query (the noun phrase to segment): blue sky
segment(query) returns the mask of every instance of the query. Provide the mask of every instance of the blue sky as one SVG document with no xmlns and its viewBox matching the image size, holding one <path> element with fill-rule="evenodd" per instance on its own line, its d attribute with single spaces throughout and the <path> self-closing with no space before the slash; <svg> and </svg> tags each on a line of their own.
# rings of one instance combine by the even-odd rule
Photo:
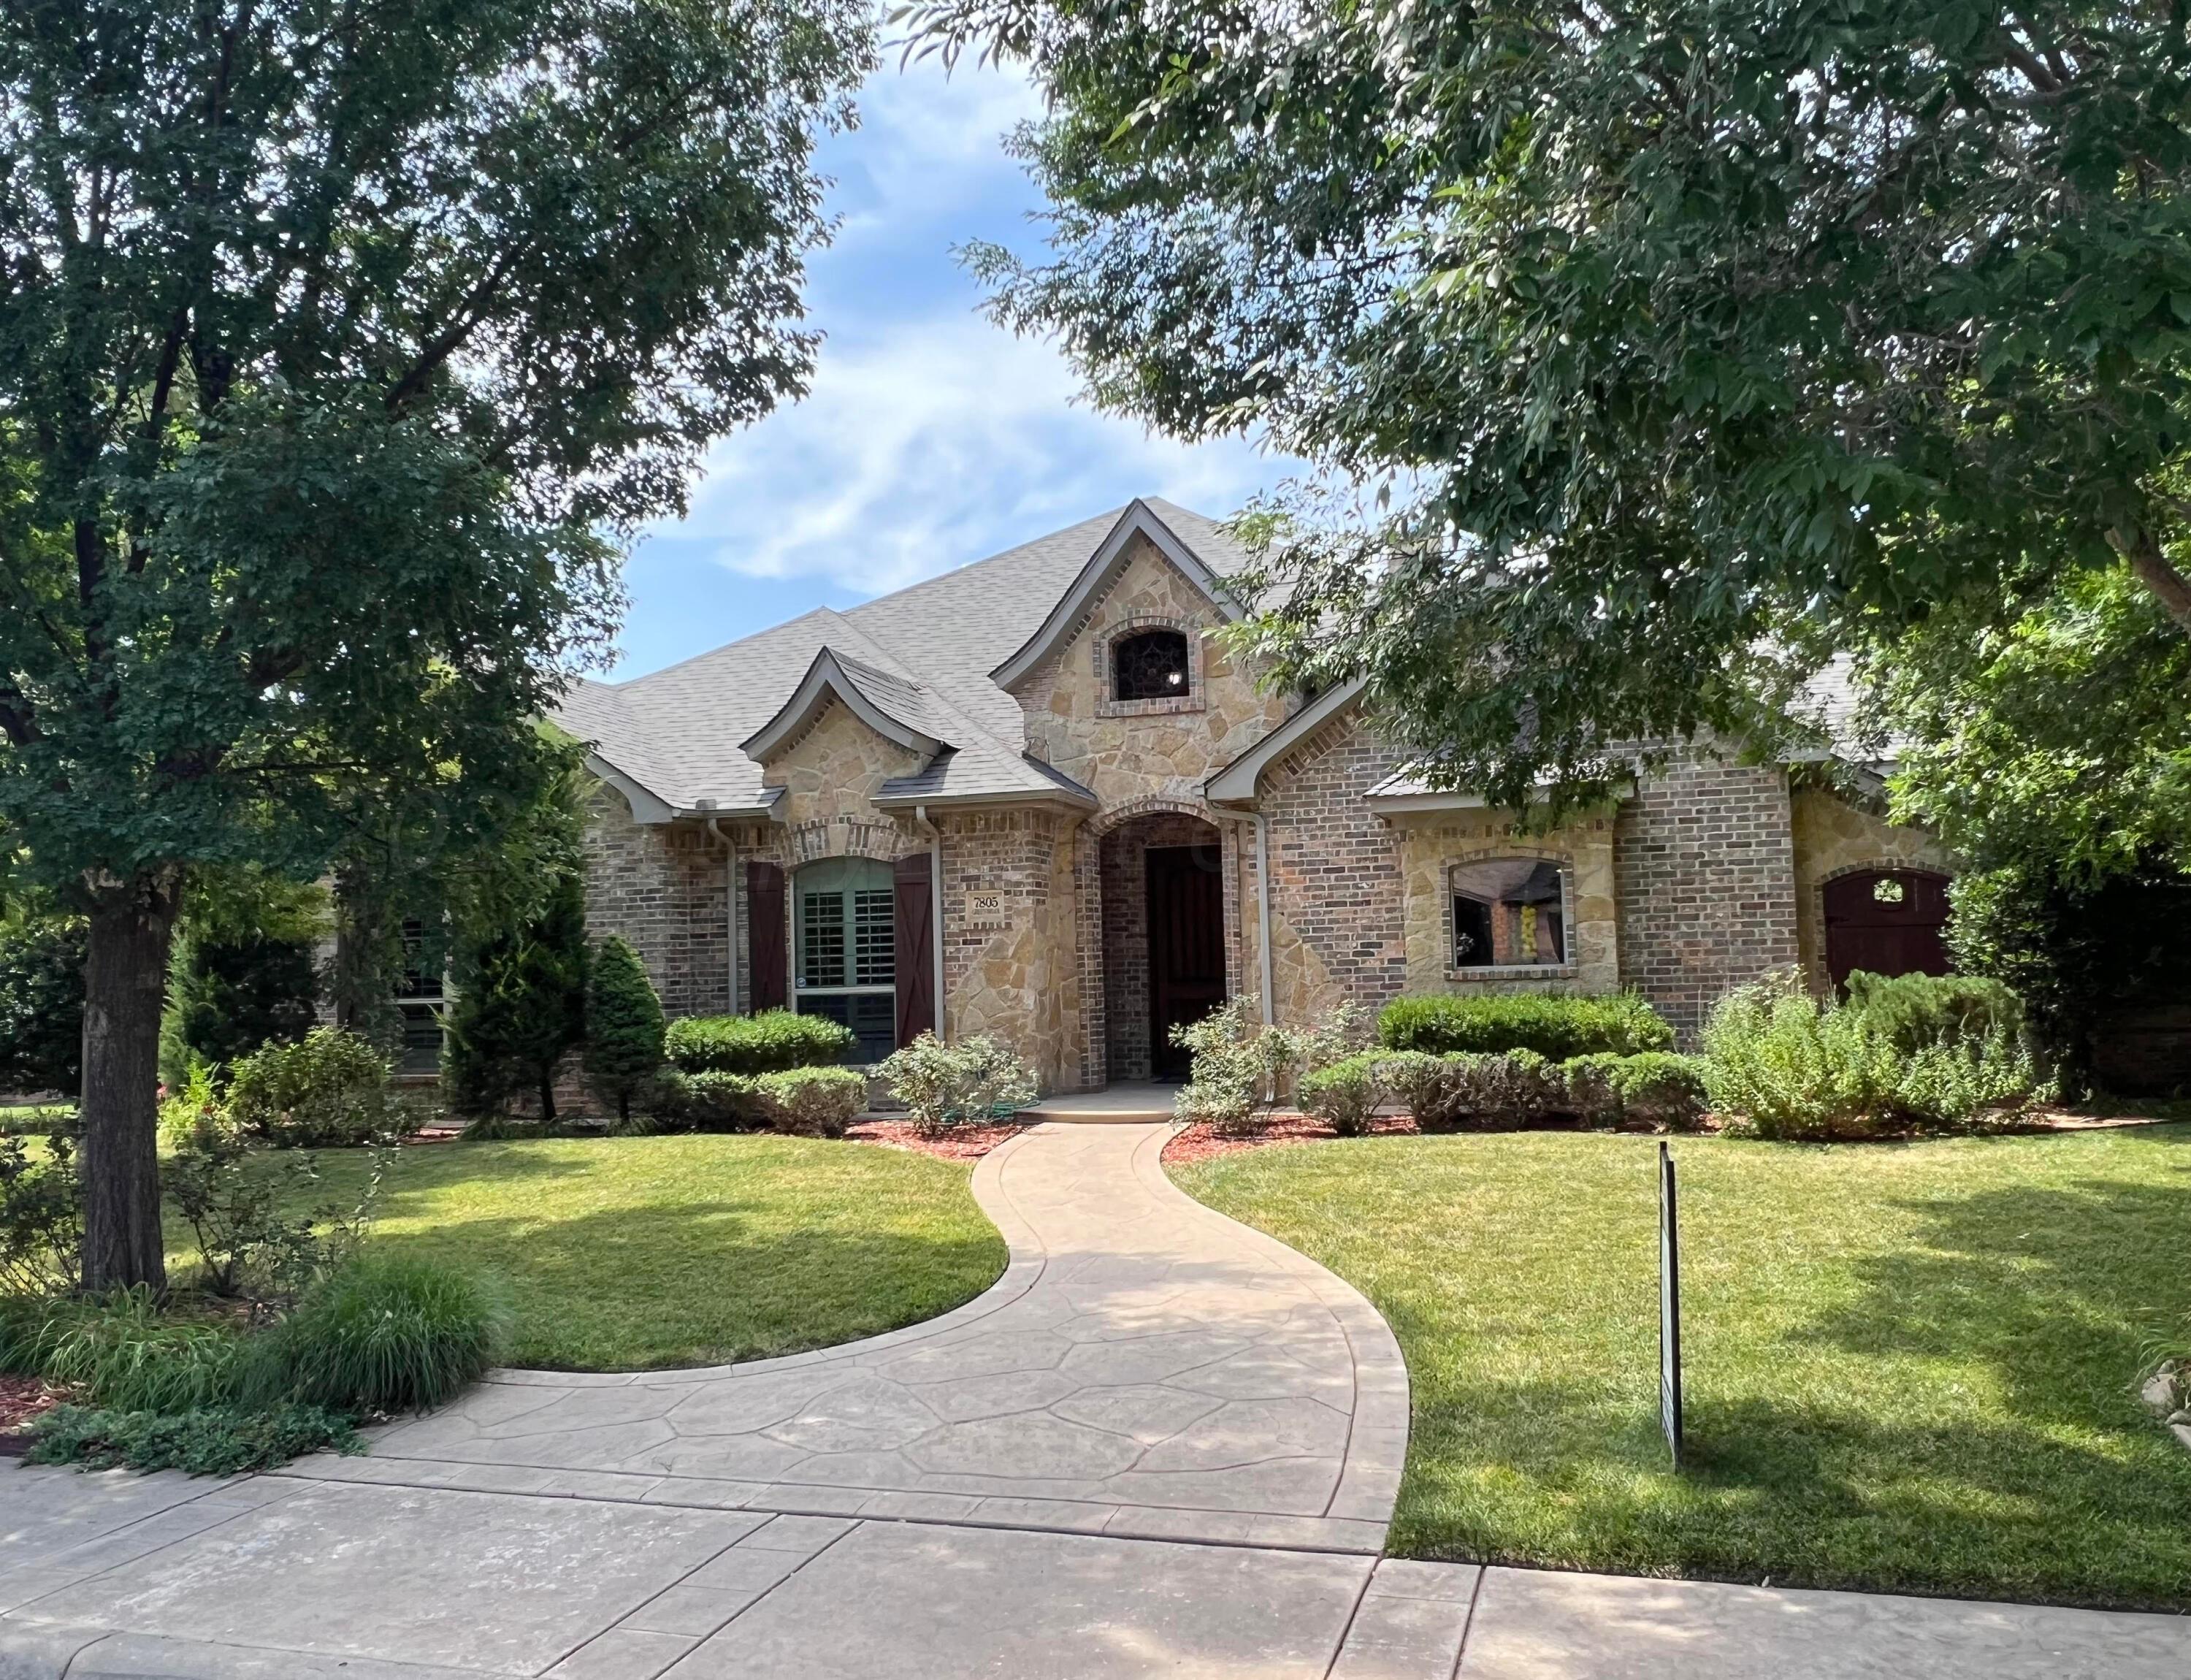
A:
<svg viewBox="0 0 2191 1680">
<path fill-rule="evenodd" d="M 636 676 L 822 605 L 846 607 L 1150 493 L 1222 517 L 1294 469 L 1237 439 L 1187 447 L 1079 403 L 1077 379 L 1051 345 L 1012 338 L 978 314 L 979 292 L 950 253 L 953 244 L 982 236 L 1033 251 L 1041 235 L 1026 219 L 1040 197 L 1000 144 L 1008 128 L 1039 111 L 1038 97 L 1015 76 L 963 63 L 949 78 L 932 62 L 900 70 L 894 52 L 860 98 L 861 127 L 824 141 L 820 159 L 842 227 L 810 265 L 810 322 L 826 334 L 810 396 L 716 445 L 684 520 L 649 531 L 635 549 L 626 577 L 632 600 L 613 678 Z"/>
</svg>

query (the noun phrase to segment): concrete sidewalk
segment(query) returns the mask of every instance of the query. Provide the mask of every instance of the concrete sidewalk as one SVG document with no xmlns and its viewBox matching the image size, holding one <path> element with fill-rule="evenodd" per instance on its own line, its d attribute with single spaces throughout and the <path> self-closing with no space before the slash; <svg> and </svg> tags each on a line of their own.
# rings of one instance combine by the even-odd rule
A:
<svg viewBox="0 0 2191 1680">
<path fill-rule="evenodd" d="M 969 1676 L 1068 1680 L 1580 1680 L 1928 1675 L 1948 1680 L 2179 1680 L 2191 1667 L 2191 1620 L 1378 1560 L 1405 1446 L 1406 1376 L 1389 1331 L 1352 1289 L 1297 1254 L 1184 1198 L 1160 1172 L 1161 1125 L 1042 1126 L 987 1158 L 974 1187 L 1012 1246 L 1010 1268 L 982 1298 L 930 1323 L 843 1348 L 741 1367 L 603 1377 L 504 1371 L 442 1413 L 379 1430 L 373 1454 L 226 1484 L 0 1468 L 0 1680 L 293 1680 L 552 1676 L 560 1680 L 834 1680 Z"/>
</svg>

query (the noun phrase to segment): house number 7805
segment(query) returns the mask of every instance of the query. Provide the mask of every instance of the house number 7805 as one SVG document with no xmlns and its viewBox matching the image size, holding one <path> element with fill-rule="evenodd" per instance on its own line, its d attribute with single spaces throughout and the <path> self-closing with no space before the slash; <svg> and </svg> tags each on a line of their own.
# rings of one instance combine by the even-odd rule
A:
<svg viewBox="0 0 2191 1680">
<path fill-rule="evenodd" d="M 986 895 L 975 895 L 971 899 L 972 908 L 977 912 L 998 910 L 1001 906 L 1001 896 L 994 894 Z"/>
</svg>

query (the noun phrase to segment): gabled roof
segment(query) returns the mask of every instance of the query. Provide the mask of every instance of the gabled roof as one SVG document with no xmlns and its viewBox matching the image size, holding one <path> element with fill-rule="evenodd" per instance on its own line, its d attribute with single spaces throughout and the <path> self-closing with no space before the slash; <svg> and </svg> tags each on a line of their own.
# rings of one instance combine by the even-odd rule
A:
<svg viewBox="0 0 2191 1680">
<path fill-rule="evenodd" d="M 647 820 L 663 821 L 681 812 L 765 812 L 775 796 L 750 746 L 773 747 L 780 723 L 794 734 L 810 681 L 857 711 L 849 692 L 907 735 L 933 741 L 933 758 L 923 772 L 885 785 L 885 800 L 942 803 L 1013 799 L 1093 803 L 1085 789 L 1026 756 L 1022 707 L 992 674 L 1040 635 L 1063 599 L 1086 578 L 1109 538 L 1119 541 L 1105 562 L 1123 558 L 1124 537 L 1141 531 L 1203 587 L 1247 565 L 1247 557 L 1213 520 L 1151 498 L 843 612 L 822 608 L 650 675 L 618 684 L 580 681 L 562 701 L 555 720 L 590 746 L 596 772 L 652 803 Z"/>
<path fill-rule="evenodd" d="M 1169 527 L 1149 502 L 1138 499 L 1124 509 L 1073 581 L 1028 640 L 990 674 L 999 687 L 1009 690 L 1078 632 L 1092 607 L 1126 564 L 1135 537 L 1147 539 L 1232 623 L 1243 617 L 1243 610 L 1227 589 L 1223 579 Z"/>
<path fill-rule="evenodd" d="M 921 685 L 856 660 L 825 645 L 816 655 L 800 686 L 762 727 L 739 744 L 748 757 L 763 765 L 801 732 L 832 700 L 843 703 L 875 732 L 925 759 L 934 755 L 945 741 L 925 703 Z"/>
</svg>

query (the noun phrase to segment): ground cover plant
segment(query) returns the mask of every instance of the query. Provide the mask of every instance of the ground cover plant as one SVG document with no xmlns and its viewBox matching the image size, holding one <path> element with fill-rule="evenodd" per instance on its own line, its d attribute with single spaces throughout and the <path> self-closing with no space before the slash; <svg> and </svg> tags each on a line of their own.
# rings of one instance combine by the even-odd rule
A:
<svg viewBox="0 0 2191 1680">
<path fill-rule="evenodd" d="M 1643 1138 L 1566 1133 L 1393 1138 L 1249 1151 L 1170 1170 L 1191 1194 L 1309 1253 L 1361 1287 L 1395 1329 L 1411 1371 L 1414 1429 L 1391 1545 L 1401 1555 L 1818 1586 L 2177 1609 L 2191 1604 L 2191 1461 L 2137 1393 L 2157 1333 L 2181 1328 L 2191 1296 L 2177 1239 L 2191 1210 L 2191 1125 L 1833 1148 L 1702 1137 L 1676 1142 L 1682 1186 L 1690 1471 L 1670 1472 L 1657 1421 L 1653 1144 Z"/>
<path fill-rule="evenodd" d="M 902 1152 L 760 1134 L 452 1142 L 408 1148 L 382 1183 L 370 1246 L 381 1257 L 439 1262 L 492 1281 L 509 1320 L 504 1362 L 523 1366 L 609 1370 L 720 1363 L 823 1347 L 930 1318 L 979 1293 L 1003 1270 L 1005 1246 L 971 1199 L 969 1165 Z M 302 1199 L 339 1203 L 353 1196 L 373 1166 L 366 1151 L 327 1151 L 318 1157 L 320 1180 Z M 188 1230 L 170 1221 L 170 1261 L 180 1266 L 191 1254 Z"/>
</svg>

